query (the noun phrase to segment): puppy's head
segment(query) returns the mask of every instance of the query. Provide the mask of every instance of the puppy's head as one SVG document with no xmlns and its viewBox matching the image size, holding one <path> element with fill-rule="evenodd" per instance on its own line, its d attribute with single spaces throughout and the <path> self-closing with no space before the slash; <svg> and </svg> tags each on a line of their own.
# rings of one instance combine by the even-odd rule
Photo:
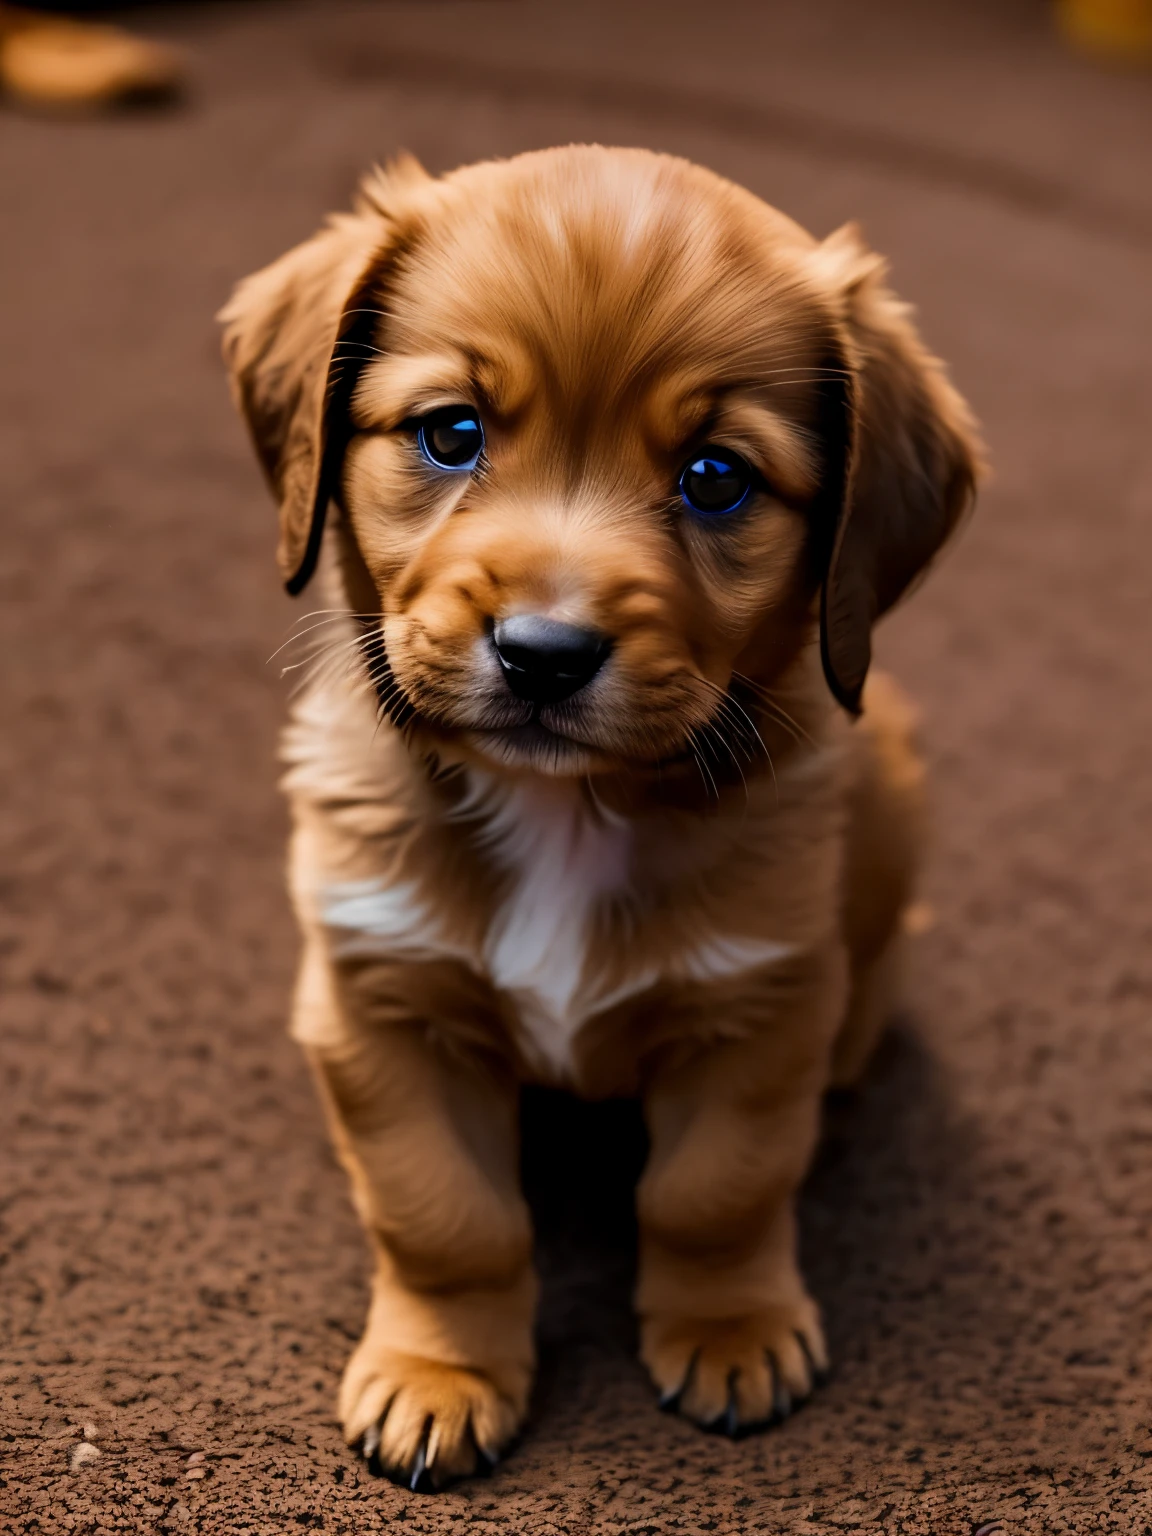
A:
<svg viewBox="0 0 1152 1536">
<path fill-rule="evenodd" d="M 223 315 L 233 387 L 281 506 L 280 567 L 290 591 L 300 591 L 315 566 L 326 507 L 337 502 L 350 600 L 367 624 L 364 650 L 385 705 L 440 746 L 561 775 L 668 762 L 729 709 L 734 679 L 769 687 L 819 627 L 825 674 L 835 698 L 854 711 L 870 661 L 870 627 L 921 571 L 957 523 L 974 487 L 976 446 L 966 409 L 882 282 L 881 266 L 849 228 L 820 244 L 753 196 L 682 160 L 583 146 L 476 166 L 434 181 L 408 161 L 366 182 L 357 210 L 240 286 Z"/>
</svg>

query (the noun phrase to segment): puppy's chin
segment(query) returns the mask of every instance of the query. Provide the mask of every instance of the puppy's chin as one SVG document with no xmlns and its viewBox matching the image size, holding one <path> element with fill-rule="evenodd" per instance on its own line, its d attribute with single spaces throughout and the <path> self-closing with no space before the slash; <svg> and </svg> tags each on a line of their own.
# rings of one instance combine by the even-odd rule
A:
<svg viewBox="0 0 1152 1536">
<path fill-rule="evenodd" d="M 653 766 L 650 743 L 595 711 L 587 712 L 548 705 L 537 709 L 511 697 L 489 696 L 458 701 L 455 708 L 428 708 L 417 691 L 415 697 L 398 687 L 395 696 L 404 701 L 393 717 L 421 752 L 428 752 L 442 764 L 477 764 L 518 774 L 530 773 L 552 778 L 581 778 L 591 775 L 634 773 Z"/>
<path fill-rule="evenodd" d="M 470 727 L 448 730 L 425 721 L 417 729 L 441 764 L 480 764 L 518 774 L 528 773 L 551 778 L 579 778 L 608 775 L 644 778 L 692 757 L 689 749 L 673 750 L 657 759 L 581 739 L 552 728 L 538 718 L 515 724 Z"/>
<path fill-rule="evenodd" d="M 533 772 L 550 777 L 581 777 L 619 765 L 597 748 L 555 732 L 538 720 L 523 724 L 498 729 L 476 730 L 467 733 L 466 744 L 487 761 L 503 768 Z"/>
</svg>

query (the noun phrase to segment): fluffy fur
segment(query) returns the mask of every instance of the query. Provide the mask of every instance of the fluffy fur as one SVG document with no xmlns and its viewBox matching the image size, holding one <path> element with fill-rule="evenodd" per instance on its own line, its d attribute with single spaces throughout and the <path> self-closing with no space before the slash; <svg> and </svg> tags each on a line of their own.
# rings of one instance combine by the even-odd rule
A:
<svg viewBox="0 0 1152 1536">
<path fill-rule="evenodd" d="M 320 559 L 330 602 L 314 621 L 324 639 L 286 733 L 294 895 L 305 942 L 293 1026 L 312 1063 L 377 1261 L 370 1317 L 340 1389 L 344 1433 L 389 1475 L 432 1487 L 498 1456 L 523 1420 L 532 1376 L 534 1294 L 529 1219 L 517 1182 L 517 1091 L 529 1079 L 643 1100 L 652 1153 L 638 1193 L 641 1354 L 665 1403 L 732 1432 L 771 1422 L 810 1393 L 827 1361 L 820 1319 L 796 1265 L 792 1199 L 814 1148 L 822 1092 L 860 1071 L 889 1007 L 920 840 L 922 776 L 909 710 L 892 684 L 868 674 L 871 625 L 925 567 L 969 503 L 978 457 L 970 418 L 853 228 L 818 243 L 781 214 L 702 169 L 648 153 L 576 147 L 471 167 L 435 181 L 407 161 L 367 180 L 355 210 L 241 285 L 223 314 L 233 387 L 280 505 L 282 574 L 297 591 Z M 535 710 L 508 691 L 490 637 L 494 620 L 527 610 L 599 629 L 615 642 L 609 663 L 573 697 Z M 694 519 L 676 497 L 678 467 L 705 441 L 740 452 L 763 476 L 751 503 L 732 519 Z M 412 421 L 437 406 L 464 402 L 483 417 L 487 452 L 473 474 L 440 474 L 419 456 Z"/>
</svg>

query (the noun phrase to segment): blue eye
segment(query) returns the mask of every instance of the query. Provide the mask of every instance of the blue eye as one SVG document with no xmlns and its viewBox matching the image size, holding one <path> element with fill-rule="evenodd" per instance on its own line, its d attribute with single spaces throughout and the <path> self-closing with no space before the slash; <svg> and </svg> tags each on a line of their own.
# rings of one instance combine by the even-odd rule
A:
<svg viewBox="0 0 1152 1536">
<path fill-rule="evenodd" d="M 470 471 L 475 467 L 484 446 L 484 434 L 482 424 L 475 410 L 467 406 L 451 406 L 436 410 L 423 417 L 418 425 L 417 440 L 424 458 L 436 468 L 454 471 Z"/>
<path fill-rule="evenodd" d="M 721 515 L 733 512 L 743 504 L 752 485 L 753 471 L 739 456 L 720 449 L 704 449 L 700 456 L 684 466 L 679 479 L 680 494 L 684 502 L 692 511 L 705 516 Z"/>
</svg>

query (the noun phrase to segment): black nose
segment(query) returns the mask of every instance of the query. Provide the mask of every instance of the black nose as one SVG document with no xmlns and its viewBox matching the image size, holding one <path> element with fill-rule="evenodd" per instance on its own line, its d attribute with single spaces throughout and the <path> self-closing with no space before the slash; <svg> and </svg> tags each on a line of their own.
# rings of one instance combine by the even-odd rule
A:
<svg viewBox="0 0 1152 1536">
<path fill-rule="evenodd" d="M 500 620 L 494 625 L 493 640 L 508 686 L 517 697 L 539 704 L 558 702 L 571 696 L 588 683 L 598 672 L 611 650 L 611 640 L 599 633 L 534 614 L 519 614 Z"/>
</svg>

